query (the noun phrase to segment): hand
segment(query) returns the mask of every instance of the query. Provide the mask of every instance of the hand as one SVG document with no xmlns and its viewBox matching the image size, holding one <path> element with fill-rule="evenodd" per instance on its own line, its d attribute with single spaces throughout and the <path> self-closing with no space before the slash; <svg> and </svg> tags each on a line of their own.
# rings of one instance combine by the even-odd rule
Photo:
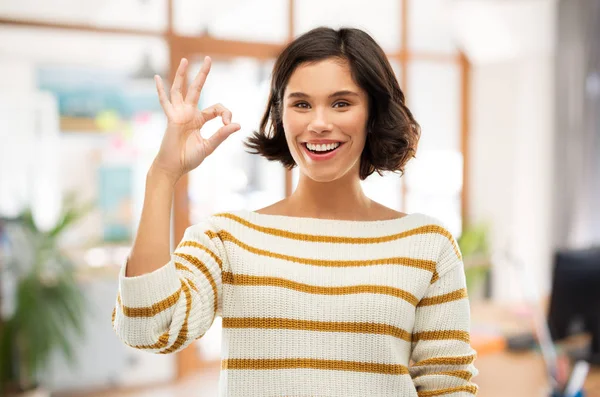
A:
<svg viewBox="0 0 600 397">
<path fill-rule="evenodd" d="M 198 74 L 190 86 L 184 100 L 181 90 L 188 63 L 187 59 L 183 58 L 176 73 L 170 93 L 170 101 L 167 97 L 161 78 L 156 74 L 155 80 L 160 102 L 168 121 L 166 131 L 163 138 L 160 149 L 152 165 L 154 171 L 165 173 L 174 183 L 183 175 L 199 166 L 205 158 L 211 154 L 228 136 L 240 129 L 240 125 L 236 123 L 231 123 L 232 113 L 221 104 L 217 104 L 200 111 L 197 107 L 201 92 L 211 66 L 211 59 L 207 55 Z M 204 139 L 200 133 L 201 127 L 208 121 L 220 116 L 224 125 L 208 139 Z"/>
</svg>

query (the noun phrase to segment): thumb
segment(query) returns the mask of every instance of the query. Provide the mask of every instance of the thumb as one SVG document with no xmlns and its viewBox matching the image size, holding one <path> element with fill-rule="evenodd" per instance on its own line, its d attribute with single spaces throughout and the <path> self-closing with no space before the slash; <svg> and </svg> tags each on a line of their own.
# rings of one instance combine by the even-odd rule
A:
<svg viewBox="0 0 600 397">
<path fill-rule="evenodd" d="M 237 131 L 241 128 L 240 124 L 236 123 L 231 123 L 222 127 L 208 139 L 208 151 L 207 155 L 209 155 L 228 137 L 233 133 Z"/>
</svg>

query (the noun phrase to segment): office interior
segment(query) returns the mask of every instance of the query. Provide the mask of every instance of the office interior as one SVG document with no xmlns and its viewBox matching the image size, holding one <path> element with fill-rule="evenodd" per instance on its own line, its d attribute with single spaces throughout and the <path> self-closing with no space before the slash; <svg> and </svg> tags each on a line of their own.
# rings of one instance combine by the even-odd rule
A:
<svg viewBox="0 0 600 397">
<path fill-rule="evenodd" d="M 48 347 L 40 346 L 40 361 L 35 373 L 35 388 L 20 391 L 15 395 L 68 397 L 91 396 L 216 396 L 220 362 L 220 318 L 216 318 L 208 333 L 183 351 L 173 355 L 154 355 L 125 346 L 114 333 L 111 322 L 120 269 L 129 253 L 142 209 L 146 173 L 158 149 L 166 123 L 156 95 L 154 74 L 170 83 L 181 58 L 190 59 L 189 77 L 193 78 L 206 54 L 214 61 L 200 101 L 200 108 L 219 102 L 230 108 L 243 129 L 224 142 L 202 165 L 178 182 L 174 197 L 172 236 L 176 245 L 186 227 L 211 214 L 241 209 L 257 210 L 290 195 L 298 183 L 298 172 L 246 152 L 241 142 L 258 127 L 267 100 L 273 60 L 288 41 L 317 26 L 356 26 L 369 32 L 385 50 L 422 132 L 416 158 L 409 162 L 405 175 L 375 173 L 361 183 L 368 197 L 398 211 L 426 213 L 441 219 L 458 241 L 463 255 L 471 309 L 471 342 L 477 351 L 479 397 L 525 397 L 549 395 L 552 362 L 570 372 L 580 359 L 591 364 L 583 387 L 587 397 L 600 397 L 600 46 L 600 0 L 251 0 L 59 0 L 8 0 L 0 2 L 0 328 L 7 336 L 20 301 L 29 292 L 27 318 L 47 327 L 21 330 L 20 338 L 35 338 L 36 332 L 52 332 Z M 60 285 L 53 276 L 55 265 L 39 240 L 44 238 L 68 269 L 69 280 Z M 3 339 L 2 372 L 15 374 L 25 364 Z M 207 137 L 221 125 L 213 119 L 201 129 Z M 69 306 L 69 297 L 82 297 L 80 304 Z M 44 296 L 37 287 L 59 292 Z"/>
</svg>

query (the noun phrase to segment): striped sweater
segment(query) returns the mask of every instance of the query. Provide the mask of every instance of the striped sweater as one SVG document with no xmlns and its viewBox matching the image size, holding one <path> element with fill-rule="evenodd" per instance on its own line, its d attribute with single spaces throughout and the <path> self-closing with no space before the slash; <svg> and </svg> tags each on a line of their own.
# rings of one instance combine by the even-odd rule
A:
<svg viewBox="0 0 600 397">
<path fill-rule="evenodd" d="M 292 217 L 241 210 L 211 215 L 187 229 L 170 262 L 151 273 L 125 278 L 125 265 L 121 268 L 112 328 L 126 345 L 156 353 L 175 353 L 204 335 L 218 315 L 222 318 L 221 372 L 219 379 L 219 396 L 354 396 L 459 397 L 476 395 L 477 387 L 470 379 L 478 373 L 473 364 L 476 354 L 469 343 L 470 313 L 461 254 L 454 238 L 439 220 L 427 215 L 416 213 L 392 220 L 358 221 Z"/>
</svg>

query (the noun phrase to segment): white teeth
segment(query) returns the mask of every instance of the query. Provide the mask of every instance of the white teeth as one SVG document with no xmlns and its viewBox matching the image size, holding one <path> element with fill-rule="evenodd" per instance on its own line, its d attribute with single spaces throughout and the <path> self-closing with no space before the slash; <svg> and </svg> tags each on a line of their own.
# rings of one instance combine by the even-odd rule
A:
<svg viewBox="0 0 600 397">
<path fill-rule="evenodd" d="M 338 143 L 326 144 L 316 144 L 307 143 L 306 145 L 308 149 L 315 151 L 324 151 L 331 150 L 336 148 L 340 145 L 339 141 Z"/>
</svg>

